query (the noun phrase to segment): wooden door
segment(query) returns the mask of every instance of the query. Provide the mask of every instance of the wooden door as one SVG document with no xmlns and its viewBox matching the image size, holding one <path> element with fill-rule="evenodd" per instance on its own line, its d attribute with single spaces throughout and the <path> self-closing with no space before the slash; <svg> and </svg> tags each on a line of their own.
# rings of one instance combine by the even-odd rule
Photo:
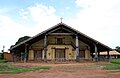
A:
<svg viewBox="0 0 120 78">
<path fill-rule="evenodd" d="M 65 49 L 55 49 L 55 58 L 65 58 Z"/>
<path fill-rule="evenodd" d="M 85 58 L 85 50 L 80 50 L 79 53 L 79 57 L 81 58 Z"/>
</svg>

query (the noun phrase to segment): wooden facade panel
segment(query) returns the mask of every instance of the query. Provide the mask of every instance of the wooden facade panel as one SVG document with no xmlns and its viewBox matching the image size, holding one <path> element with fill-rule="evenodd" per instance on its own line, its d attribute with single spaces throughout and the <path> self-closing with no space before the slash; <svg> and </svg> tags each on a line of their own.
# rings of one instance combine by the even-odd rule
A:
<svg viewBox="0 0 120 78">
<path fill-rule="evenodd" d="M 44 40 L 42 40 L 44 39 L 40 40 L 37 42 L 31 45 L 32 48 L 40 48 L 38 47 L 42 48 L 41 47 L 43 48 L 44 44 Z"/>
<path fill-rule="evenodd" d="M 29 50 L 28 60 L 34 60 L 34 50 Z"/>
<path fill-rule="evenodd" d="M 85 59 L 89 59 L 93 57 L 90 56 L 90 51 L 89 50 L 85 50 Z"/>
<path fill-rule="evenodd" d="M 52 50 L 50 46 L 47 47 L 48 51 L 47 49 L 47 56 L 46 54 L 47 58 L 48 59 L 52 59 L 53 57 L 52 53 L 53 55 Z"/>
</svg>

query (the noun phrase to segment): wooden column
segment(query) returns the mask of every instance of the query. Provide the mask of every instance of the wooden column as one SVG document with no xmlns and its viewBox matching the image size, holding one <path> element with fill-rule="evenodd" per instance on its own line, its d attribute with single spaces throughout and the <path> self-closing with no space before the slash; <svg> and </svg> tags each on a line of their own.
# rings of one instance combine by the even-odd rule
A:
<svg viewBox="0 0 120 78">
<path fill-rule="evenodd" d="M 76 62 L 79 62 L 79 55 L 78 57 L 79 51 L 79 42 L 77 34 L 76 36 Z"/>
<path fill-rule="evenodd" d="M 110 58 L 109 51 L 107 51 L 107 56 L 109 62 L 110 60 Z"/>
<path fill-rule="evenodd" d="M 107 51 L 107 56 L 109 60 L 109 51 Z"/>
<path fill-rule="evenodd" d="M 12 51 L 12 60 L 14 63 L 14 51 Z"/>
<path fill-rule="evenodd" d="M 25 44 L 25 50 L 24 59 L 24 63 L 28 62 L 27 61 L 27 44 Z"/>
<path fill-rule="evenodd" d="M 44 62 L 47 62 L 46 56 L 47 46 L 47 39 L 45 34 L 44 39 Z"/>
<path fill-rule="evenodd" d="M 95 61 L 98 62 L 98 57 L 97 48 L 96 44 L 94 44 L 95 48 Z"/>
<path fill-rule="evenodd" d="M 93 59 L 94 57 L 93 53 L 92 52 L 91 55 Z"/>
<path fill-rule="evenodd" d="M 100 61 L 100 52 L 98 52 L 98 61 Z"/>
</svg>

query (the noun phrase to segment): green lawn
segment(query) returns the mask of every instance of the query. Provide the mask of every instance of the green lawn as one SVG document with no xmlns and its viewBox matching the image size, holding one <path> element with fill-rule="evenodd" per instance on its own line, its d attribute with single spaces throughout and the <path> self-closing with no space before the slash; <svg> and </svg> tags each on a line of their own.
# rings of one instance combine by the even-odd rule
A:
<svg viewBox="0 0 120 78">
<path fill-rule="evenodd" d="M 23 67 L 25 68 L 21 67 L 17 67 L 9 64 L 0 64 L 0 73 L 3 74 L 13 74 L 25 72 L 34 71 L 42 69 L 50 69 L 50 67 L 48 66 L 43 66 L 35 67 L 27 68 Z"/>
<path fill-rule="evenodd" d="M 112 58 L 111 63 L 116 64 L 120 64 L 120 59 L 113 59 Z"/>
<path fill-rule="evenodd" d="M 0 60 L 1 64 L 0 62 L 0 74 L 14 74 L 26 72 L 39 70 L 44 69 L 49 69 L 52 67 L 48 66 L 44 66 L 30 67 L 25 67 L 12 65 L 8 63 L 4 63 L 8 61 L 4 60 Z M 110 64 L 106 64 L 102 65 L 105 67 L 102 69 L 107 70 L 120 70 L 120 59 L 113 59 Z M 97 65 L 93 66 L 89 65 L 85 65 L 88 66 L 86 68 L 84 64 L 84 66 L 78 66 L 75 68 L 80 69 L 84 69 L 82 68 L 86 69 L 84 68 L 97 69 L 95 68 L 99 66 Z M 67 65 L 66 69 L 64 67 L 65 70 L 68 69 L 75 70 L 74 66 L 69 67 L 71 66 L 68 67 Z"/>
<path fill-rule="evenodd" d="M 109 70 L 120 70 L 120 59 L 113 59 L 110 64 L 108 64 L 102 69 Z"/>
<path fill-rule="evenodd" d="M 108 70 L 120 70 L 120 64 L 110 64 L 106 65 L 103 69 Z"/>
</svg>

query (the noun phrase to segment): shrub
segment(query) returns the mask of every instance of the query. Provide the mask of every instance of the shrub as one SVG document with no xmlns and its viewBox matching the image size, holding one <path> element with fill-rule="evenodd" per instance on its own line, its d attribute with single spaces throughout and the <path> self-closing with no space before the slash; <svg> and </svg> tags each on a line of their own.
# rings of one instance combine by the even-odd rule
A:
<svg viewBox="0 0 120 78">
<path fill-rule="evenodd" d="M 0 63 L 7 63 L 9 61 L 7 60 L 0 60 Z"/>
<path fill-rule="evenodd" d="M 2 52 L 0 55 L 0 59 L 4 59 L 4 54 Z"/>
</svg>

